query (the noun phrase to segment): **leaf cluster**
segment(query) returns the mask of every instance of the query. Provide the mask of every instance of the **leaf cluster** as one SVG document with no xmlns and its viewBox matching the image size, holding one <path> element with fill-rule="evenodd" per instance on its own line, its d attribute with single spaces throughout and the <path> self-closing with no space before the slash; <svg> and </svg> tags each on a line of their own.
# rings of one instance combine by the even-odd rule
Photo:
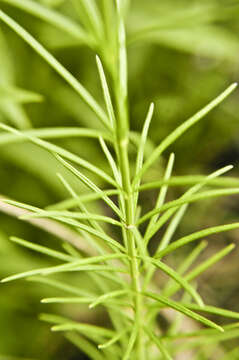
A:
<svg viewBox="0 0 239 360">
<path fill-rule="evenodd" d="M 22 142 L 28 142 L 48 152 L 64 172 L 59 171 L 56 175 L 69 196 L 65 201 L 54 203 L 45 209 L 1 196 L 1 201 L 10 213 L 15 209 L 21 210 L 20 218 L 57 235 L 63 240 L 63 248 L 59 250 L 14 236 L 10 240 L 21 246 L 54 259 L 53 265 L 39 267 L 6 277 L 2 282 L 24 279 L 60 290 L 63 296 L 42 298 L 42 303 L 87 305 L 89 314 L 101 306 L 108 315 L 109 323 L 101 325 L 82 322 L 64 315 L 44 314 L 39 317 L 52 325 L 51 330 L 64 333 L 65 337 L 94 360 L 111 359 L 171 359 L 188 349 L 196 356 L 200 356 L 201 345 L 210 343 L 217 347 L 222 342 L 239 336 L 238 323 L 234 322 L 221 326 L 206 315 L 216 315 L 235 320 L 239 318 L 238 313 L 208 305 L 197 291 L 196 278 L 235 249 L 234 244 L 230 244 L 204 261 L 197 263 L 198 258 L 207 245 L 206 239 L 213 235 L 239 228 L 239 222 L 207 227 L 172 241 L 185 213 L 190 211 L 191 203 L 239 193 L 238 179 L 221 177 L 233 167 L 226 166 L 206 176 L 172 176 L 175 157 L 173 152 L 169 157 L 164 173 L 157 182 L 145 182 L 145 175 L 177 140 L 218 106 L 234 91 L 238 84 L 234 83 L 192 116 L 177 127 L 146 155 L 146 150 L 150 143 L 148 133 L 154 114 L 154 103 L 149 104 L 141 134 L 136 134 L 131 131 L 129 111 L 127 49 L 133 42 L 153 39 L 157 33 L 161 31 L 157 41 L 169 41 L 173 34 L 171 27 L 182 28 L 182 15 L 179 11 L 172 15 L 170 21 L 126 32 L 125 24 L 130 5 L 130 0 L 102 1 L 99 6 L 94 0 L 71 1 L 79 18 L 78 22 L 55 9 L 32 0 L 0 0 L 32 15 L 63 32 L 74 41 L 82 43 L 96 54 L 96 65 L 102 90 L 102 98 L 100 103 L 66 67 L 32 35 L 4 11 L 0 9 L 0 19 L 35 51 L 76 93 L 98 120 L 95 128 L 58 127 L 34 129 L 26 119 L 17 116 L 11 125 L 1 122 L 0 144 L 5 145 Z M 96 164 L 49 140 L 69 137 L 94 139 L 103 155 L 111 173 Z M 13 86 L 6 80 L 0 88 L 0 98 L 6 109 L 20 111 L 22 103 L 42 101 L 40 95 Z M 189 243 L 195 243 L 193 250 L 185 259 L 182 265 L 176 269 L 167 263 L 167 255 L 178 251 Z M 153 209 L 141 215 L 140 194 L 147 189 L 158 189 L 158 195 Z M 188 188 L 178 199 L 167 201 L 168 188 L 179 185 Z M 158 321 L 158 313 L 166 317 L 170 308 L 174 315 L 166 332 Z M 82 273 L 95 285 L 92 290 L 77 281 L 72 285 L 63 279 L 81 279 Z M 204 9 L 187 10 L 188 26 L 193 22 Z M 168 280 L 166 285 L 158 286 L 154 280 L 155 273 L 164 273 Z M 185 333 L 183 325 L 186 316 L 198 328 Z M 80 188 L 88 189 L 83 194 L 74 187 L 64 174 L 70 174 Z M 153 237 L 157 237 L 157 247 L 152 255 L 149 247 Z M 218 13 L 210 11 L 199 20 L 206 22 Z M 89 206 L 93 203 L 101 204 L 104 211 L 96 212 Z M 134 145 L 134 167 L 130 166 L 130 145 Z M 184 338 L 182 345 L 175 347 L 175 341 Z M 185 46 L 184 28 L 179 33 Z M 74 242 L 68 234 L 74 234 Z M 208 24 L 208 32 L 213 31 Z"/>
</svg>

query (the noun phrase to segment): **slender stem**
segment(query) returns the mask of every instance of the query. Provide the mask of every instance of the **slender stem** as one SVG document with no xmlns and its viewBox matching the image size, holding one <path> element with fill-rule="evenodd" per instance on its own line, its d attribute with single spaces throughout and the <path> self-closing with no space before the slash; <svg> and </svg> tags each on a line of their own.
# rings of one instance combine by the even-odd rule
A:
<svg viewBox="0 0 239 360">
<path fill-rule="evenodd" d="M 144 360 L 144 351 L 142 323 L 142 303 L 140 277 L 139 266 L 137 256 L 137 250 L 133 232 L 132 229 L 135 225 L 135 217 L 134 198 L 132 190 L 128 152 L 129 133 L 129 129 L 127 95 L 127 61 L 125 41 L 125 36 L 123 20 L 118 8 L 119 15 L 118 24 L 118 67 L 117 76 L 114 80 L 114 86 L 115 98 L 117 109 L 117 124 L 116 128 L 117 150 L 118 161 L 122 179 L 122 187 L 125 194 L 124 204 L 125 210 L 125 214 L 127 226 L 125 231 L 127 251 L 130 259 L 130 269 L 133 294 L 135 317 L 135 325 L 138 330 L 136 342 L 136 358 L 139 360 Z"/>
<path fill-rule="evenodd" d="M 144 359 L 144 352 L 142 338 L 142 328 L 141 324 L 142 312 L 142 301 L 140 293 L 141 291 L 140 276 L 138 263 L 137 256 L 137 251 L 134 236 L 132 230 L 133 225 L 134 227 L 134 198 L 132 193 L 132 189 L 130 179 L 130 171 L 128 155 L 128 132 L 125 133 L 119 129 L 117 139 L 118 143 L 118 147 L 119 165 L 121 171 L 122 179 L 122 187 L 125 193 L 126 193 L 125 202 L 126 221 L 127 225 L 126 232 L 127 248 L 128 254 L 130 258 L 130 268 L 132 284 L 132 289 L 134 293 L 134 299 L 135 321 L 137 325 L 138 331 L 137 342 L 136 341 L 137 349 L 137 359 L 142 360 Z M 119 121 L 123 118 L 119 115 L 118 119 Z"/>
</svg>

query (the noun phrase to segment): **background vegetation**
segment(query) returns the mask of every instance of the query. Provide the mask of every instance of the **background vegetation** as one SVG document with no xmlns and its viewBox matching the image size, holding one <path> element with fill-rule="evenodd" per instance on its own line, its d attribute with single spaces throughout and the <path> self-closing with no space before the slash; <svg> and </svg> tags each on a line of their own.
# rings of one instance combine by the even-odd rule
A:
<svg viewBox="0 0 239 360">
<path fill-rule="evenodd" d="M 155 104 L 155 113 L 149 133 L 152 143 L 148 145 L 148 152 L 173 129 L 211 100 L 239 77 L 239 3 L 235 0 L 163 0 L 132 0 L 126 20 L 128 40 L 129 90 L 131 127 L 136 132 L 141 131 L 148 104 L 153 100 Z M 95 128 L 95 117 L 80 99 L 42 59 L 24 42 L 2 22 L 0 28 L 0 120 L 20 129 L 69 126 Z M 66 314 L 73 314 L 82 319 L 85 315 L 84 308 L 40 304 L 39 299 L 57 295 L 44 285 L 20 281 L 1 285 L 0 296 L 0 359 L 71 360 L 81 359 L 77 350 L 60 334 L 51 334 L 48 325 L 38 321 L 38 313 L 45 311 L 62 311 Z M 238 112 L 239 108 L 238 89 L 230 97 L 169 149 L 177 154 L 173 175 L 206 174 L 229 163 L 236 166 L 230 176 L 238 176 L 239 134 Z M 68 195 L 55 173 L 61 171 L 80 194 L 86 190 L 47 152 L 30 143 L 4 144 L 0 137 L 0 173 L 1 195 L 39 207 L 45 207 L 65 199 Z M 95 62 L 95 52 L 79 38 L 70 36 L 56 24 L 50 24 L 23 8 L 29 1 L 0 0 L 0 8 L 21 24 L 55 56 L 102 103 L 101 89 Z M 0 209 L 0 278 L 13 273 L 47 265 L 47 259 L 11 243 L 8 238 L 13 235 L 41 244 L 59 246 L 57 237 L 6 213 L 1 204 Z M 200 278 L 198 285 L 201 293 L 209 302 L 239 312 L 238 263 L 237 249 L 221 262 L 213 267 Z M 178 235 L 218 223 L 238 221 L 238 198 L 234 197 L 191 205 L 190 213 L 179 228 Z M 54 142 L 108 170 L 107 166 L 95 140 L 68 137 Z M 40 0 L 32 2 L 65 15 L 85 27 L 80 0 Z M 238 231 L 223 235 L 221 241 L 209 245 L 203 256 L 207 257 L 230 241 L 238 240 Z M 142 194 L 143 211 L 147 211 L 153 206 L 156 192 L 150 191 Z M 152 181 L 158 180 L 158 173 L 164 166 L 169 154 L 166 152 L 161 164 L 148 172 L 146 178 Z M 100 323 L 105 321 L 104 314 L 99 310 L 96 319 L 86 319 Z M 170 190 L 169 198 L 173 198 L 183 190 L 176 188 Z M 178 258 L 169 260 L 180 264 L 183 260 L 183 254 Z M 105 1 L 96 0 L 100 9 Z M 228 349 L 237 344 L 225 343 Z M 99 186 L 105 186 L 97 180 Z"/>
</svg>

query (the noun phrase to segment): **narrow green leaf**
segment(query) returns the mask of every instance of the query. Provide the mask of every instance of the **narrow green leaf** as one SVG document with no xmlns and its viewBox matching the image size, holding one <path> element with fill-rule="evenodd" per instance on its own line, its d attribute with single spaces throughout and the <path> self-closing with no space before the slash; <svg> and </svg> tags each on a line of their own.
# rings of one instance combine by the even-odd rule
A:
<svg viewBox="0 0 239 360">
<path fill-rule="evenodd" d="M 205 185 L 206 185 L 209 180 L 217 177 L 232 169 L 231 165 L 224 167 L 212 173 L 205 178 L 202 182 L 195 185 L 185 192 L 180 198 L 181 199 L 186 199 L 188 198 L 198 191 Z M 168 209 L 151 228 L 151 230 L 148 235 L 144 237 L 145 242 L 148 243 L 148 242 L 151 238 L 168 220 L 177 210 L 178 208 L 176 207 L 174 208 Z M 187 204 L 186 204 L 182 206 L 182 208 L 176 218 L 172 229 L 169 230 L 174 231 L 174 225 L 175 227 L 181 216 L 183 216 L 183 215 L 187 208 Z M 157 251 L 161 250 L 167 245 L 167 241 L 171 239 L 168 235 L 166 238 L 164 236 L 158 247 Z"/>
<path fill-rule="evenodd" d="M 52 331 L 66 331 L 68 332 L 74 330 L 80 333 L 91 340 L 92 341 L 97 343 L 105 339 L 105 337 L 111 337 L 114 335 L 114 331 L 109 330 L 102 327 L 86 324 L 80 323 L 67 319 L 62 320 L 62 318 L 59 319 L 53 315 L 54 316 L 48 317 L 44 316 L 43 319 L 49 322 L 55 322 L 59 324 L 52 327 Z"/>
<path fill-rule="evenodd" d="M 153 341 L 160 351 L 162 355 L 165 360 L 173 360 L 163 343 L 157 336 L 146 327 L 144 327 L 144 330 L 147 334 L 151 340 L 152 341 Z"/>
<path fill-rule="evenodd" d="M 195 331 L 189 331 L 172 335 L 163 335 L 162 338 L 166 340 L 174 340 L 186 338 L 192 338 L 194 337 L 199 338 L 203 338 L 201 339 L 197 339 L 200 341 L 204 339 L 206 337 L 210 337 L 212 340 L 212 338 L 222 334 L 223 333 L 218 333 L 218 331 L 214 329 L 210 328 L 205 328 Z M 237 322 L 236 324 L 234 321 L 234 323 L 223 326 L 224 331 L 223 334 L 227 334 L 232 330 L 238 330 L 239 323 Z"/>
<path fill-rule="evenodd" d="M 163 296 L 149 292 L 143 292 L 144 295 L 153 299 L 160 302 L 161 303 L 168 306 L 173 309 L 180 312 L 185 315 L 207 326 L 218 330 L 222 332 L 225 330 L 220 326 L 200 315 L 188 309 L 182 305 L 182 304 L 169 299 Z"/>
<path fill-rule="evenodd" d="M 36 244 L 26 241 L 17 237 L 10 237 L 10 240 L 20 245 L 35 251 L 61 260 L 70 262 L 75 260 L 75 258 L 73 257 L 52 249 Z"/>
<path fill-rule="evenodd" d="M 197 346 L 203 346 L 211 344 L 217 343 L 234 339 L 239 338 L 239 329 L 233 329 L 235 330 L 227 331 L 226 331 L 222 334 L 216 334 L 212 336 L 208 336 L 202 337 L 191 344 L 189 345 L 194 347 Z"/>
<path fill-rule="evenodd" d="M 191 310 L 193 310 L 207 313 L 215 315 L 222 316 L 228 318 L 239 319 L 239 313 L 237 312 L 232 311 L 219 308 L 214 306 L 204 305 L 202 308 L 195 304 L 189 303 L 185 304 L 184 302 L 183 305 Z"/>
<path fill-rule="evenodd" d="M 134 327 L 129 338 L 129 339 L 128 343 L 127 348 L 123 357 L 122 360 L 126 360 L 130 359 L 131 354 L 133 350 L 133 348 L 135 344 L 138 332 L 138 330 L 137 326 L 134 326 Z"/>
<path fill-rule="evenodd" d="M 49 217 L 53 219 L 64 223 L 75 227 L 78 229 L 86 231 L 88 233 L 100 238 L 116 250 L 118 251 L 125 252 L 125 248 L 119 243 L 115 240 L 106 234 L 101 232 L 101 231 L 96 230 L 92 227 L 79 222 L 73 219 L 65 218 L 67 217 L 55 216 L 50 216 L 48 213 L 48 217 Z M 34 212 L 38 212 L 42 210 L 30 205 L 11 200 L 1 199 L 1 200 L 5 202 L 21 208 L 23 208 Z"/>
<path fill-rule="evenodd" d="M 78 260 L 74 260 L 74 264 L 77 265 L 85 265 L 98 263 L 107 261 L 115 259 L 127 258 L 127 256 L 123 254 L 104 254 L 106 255 L 94 256 L 90 257 L 82 258 Z M 70 264 L 65 264 L 68 265 L 72 265 Z"/>
<path fill-rule="evenodd" d="M 96 294 L 92 293 L 87 290 L 83 290 L 82 287 L 76 287 L 72 285 L 63 283 L 63 282 L 53 279 L 43 276 L 33 276 L 31 277 L 27 277 L 26 279 L 27 281 L 36 282 L 47 285 L 51 286 L 62 291 L 64 291 L 68 293 L 80 296 L 96 298 Z"/>
<path fill-rule="evenodd" d="M 152 103 L 151 102 L 143 127 L 140 142 L 137 155 L 136 164 L 136 174 L 142 168 L 144 157 L 144 149 L 146 142 L 148 134 L 149 127 L 153 116 L 154 110 L 154 104 Z"/>
<path fill-rule="evenodd" d="M 36 269 L 28 271 L 13 275 L 7 277 L 1 280 L 1 283 L 9 282 L 11 281 L 20 279 L 28 277 L 35 275 L 39 275 L 43 273 L 44 269 L 45 270 L 49 268 L 39 268 L 41 269 Z"/>
<path fill-rule="evenodd" d="M 91 193 L 87 194 L 79 195 L 77 199 L 67 199 L 52 205 L 50 205 L 45 209 L 49 210 L 65 210 L 76 207 L 79 203 L 84 203 L 93 201 L 97 200 L 102 199 L 102 194 L 94 193 Z M 113 190 L 105 190 L 103 191 L 105 195 L 109 196 L 114 195 L 119 195 L 121 192 L 121 190 L 115 190 L 111 189 Z M 79 197 L 79 202 L 78 200 Z"/>
<path fill-rule="evenodd" d="M 73 332 L 69 333 L 66 333 L 65 335 L 66 339 L 76 346 L 87 355 L 89 356 L 89 358 L 96 360 L 106 360 L 104 355 L 102 355 L 100 351 L 89 341 L 79 334 L 77 334 Z"/>
<path fill-rule="evenodd" d="M 102 265 L 84 265 L 82 266 L 73 264 L 61 265 L 55 267 L 47 268 L 46 268 L 42 270 L 40 274 L 45 275 L 60 273 L 65 272 L 78 272 L 85 271 L 89 272 L 90 271 L 94 271 L 116 273 L 129 273 L 126 269 L 114 266 Z"/>
<path fill-rule="evenodd" d="M 110 261 L 110 260 L 126 258 L 126 255 L 120 254 L 111 254 L 107 255 L 103 255 L 85 258 L 80 259 L 70 263 L 56 266 L 48 268 L 44 271 L 43 270 L 43 274 L 47 274 L 71 270 L 80 271 L 77 269 L 86 269 L 86 266 L 103 262 Z M 105 268 L 107 272 L 107 268 L 111 269 L 111 267 L 103 266 L 104 265 L 99 265 L 99 270 L 101 269 L 104 271 Z M 94 268 L 89 266 L 88 269 L 92 269 Z M 115 271 L 119 271 L 118 270 L 115 266 Z M 124 269 L 120 269 L 123 271 L 124 273 Z"/>
<path fill-rule="evenodd" d="M 219 225 L 221 226 L 212 227 L 196 232 L 187 236 L 185 236 L 171 244 L 166 248 L 165 249 L 160 251 L 156 254 L 156 258 L 161 258 L 166 255 L 179 248 L 191 242 L 204 237 L 214 234 L 223 232 L 228 231 L 239 228 L 239 223 L 231 223 L 233 224 Z"/>
<path fill-rule="evenodd" d="M 42 102 L 43 100 L 43 96 L 39 94 L 23 89 L 7 84 L 2 85 L 1 83 L 0 86 L 0 105 L 3 102 L 7 101 L 11 101 L 18 104 L 22 104 Z"/>
<path fill-rule="evenodd" d="M 68 304 L 90 304 L 94 302 L 96 297 L 92 295 L 91 297 L 84 296 L 78 297 L 57 297 L 45 298 L 41 300 L 41 303 L 49 303 Z M 127 303 L 116 301 L 116 304 L 120 305 L 121 304 L 127 304 Z M 107 299 L 103 300 L 105 301 L 106 300 L 112 302 L 112 298 Z M 94 306 L 88 306 L 91 308 Z M 125 294 L 126 290 L 124 290 L 124 292 Z"/>
<path fill-rule="evenodd" d="M 144 157 L 144 151 L 147 138 L 148 134 L 149 127 L 153 116 L 154 110 L 154 105 L 155 104 L 151 103 L 144 123 L 142 132 L 140 142 L 138 149 L 136 161 L 136 166 L 135 173 L 137 174 L 140 170 L 142 168 Z M 138 198 L 138 192 L 136 191 L 134 195 L 134 205 L 136 209 Z M 138 187 L 140 184 L 140 179 L 137 184 L 134 186 Z"/>
<path fill-rule="evenodd" d="M 62 243 L 61 245 L 62 247 L 65 251 L 67 253 L 71 256 L 75 258 L 81 258 L 81 256 L 80 252 L 71 245 L 72 244 L 66 243 Z"/>
<path fill-rule="evenodd" d="M 212 266 L 219 261 L 224 257 L 230 253 L 235 248 L 235 244 L 231 244 L 226 247 L 200 264 L 195 268 L 191 270 L 188 274 L 185 275 L 185 278 L 189 281 L 193 280 L 194 279 L 202 273 L 206 271 L 208 268 Z"/>
<path fill-rule="evenodd" d="M 118 342 L 118 340 L 129 330 L 127 329 L 124 330 L 117 334 L 108 341 L 103 344 L 99 344 L 98 347 L 99 349 L 103 349 L 107 348 L 117 342 Z"/>
<path fill-rule="evenodd" d="M 59 221 L 66 224 L 74 226 L 77 229 L 82 230 L 103 240 L 115 251 L 120 252 L 118 251 L 125 253 L 125 248 L 116 240 L 112 238 L 106 234 L 100 231 L 96 230 L 90 226 L 86 225 L 75 220 L 63 217 L 57 216 L 51 216 L 51 218 Z"/>
<path fill-rule="evenodd" d="M 39 315 L 39 319 L 42 321 L 55 324 L 61 324 L 71 321 L 67 318 L 65 318 L 61 316 L 53 314 L 47 314 L 43 313 Z"/>
<path fill-rule="evenodd" d="M 132 146 L 134 147 L 136 155 L 140 144 L 142 133 L 134 131 L 131 130 L 129 133 L 129 139 Z M 152 140 L 148 137 L 146 141 L 144 155 L 145 159 L 149 158 L 149 157 L 156 147 Z M 136 190 L 137 192 L 137 189 Z"/>
<path fill-rule="evenodd" d="M 161 187 L 155 206 L 155 210 L 162 207 L 167 193 L 168 186 L 166 185 L 165 185 Z M 169 158 L 166 170 L 164 175 L 164 179 L 167 180 L 170 178 L 172 171 L 175 159 L 175 155 L 172 153 Z M 148 225 L 145 232 L 145 237 L 147 237 L 151 230 L 153 225 L 155 224 L 158 219 L 157 213 L 156 215 L 151 217 Z M 140 219 L 139 219 L 137 223 L 139 223 Z M 142 216 L 141 220 L 143 218 Z"/>
<path fill-rule="evenodd" d="M 1 118 L 3 117 L 16 127 L 22 130 L 30 129 L 32 125 L 30 120 L 26 112 L 23 108 L 23 106 L 12 100 L 2 99 L 1 101 L 0 99 L 0 104 Z"/>
<path fill-rule="evenodd" d="M 121 176 L 118 169 L 114 159 L 113 158 L 109 150 L 102 137 L 99 138 L 99 139 L 101 146 L 108 161 L 112 170 L 114 177 L 116 181 L 116 182 L 121 189 L 122 186 L 122 181 Z"/>
<path fill-rule="evenodd" d="M 186 204 L 185 204 L 178 209 L 175 214 L 171 219 L 167 227 L 165 232 L 162 237 L 159 245 L 157 249 L 157 251 L 159 251 L 167 247 L 176 231 L 187 209 L 188 205 Z M 175 211 L 175 209 L 171 209 L 166 217 L 169 215 L 171 216 Z M 166 212 L 165 216 L 167 214 Z M 172 210 L 172 214 L 171 212 Z"/>
<path fill-rule="evenodd" d="M 121 8 L 122 2 L 119 3 L 118 0 L 117 1 L 117 6 L 118 24 L 117 28 L 118 32 L 118 47 L 119 55 L 118 53 L 119 65 L 119 93 L 122 98 L 122 103 L 126 101 L 128 92 L 127 85 L 128 74 L 127 63 L 126 42 L 125 26 L 124 25 L 123 12 Z"/>
<path fill-rule="evenodd" d="M 158 246 L 156 253 L 162 249 L 166 248 L 167 246 L 171 240 L 176 230 L 176 229 L 180 222 L 187 208 L 187 205 L 182 205 L 173 217 L 169 223 L 164 234 L 161 239 L 160 243 Z M 144 282 L 144 289 L 146 289 L 146 288 L 150 282 L 153 276 L 155 270 L 152 266 L 152 268 L 148 269 Z M 166 219 L 169 214 L 170 217 L 171 215 L 171 211 L 172 211 L 173 214 L 174 210 L 172 210 L 174 209 L 170 210 L 169 211 L 168 215 L 167 214 L 166 212 Z M 150 235 L 148 235 L 148 240 L 150 237 Z M 152 229 L 153 224 L 150 228 Z M 150 234 L 150 231 L 147 232 Z"/>
<path fill-rule="evenodd" d="M 22 219 L 33 218 L 41 218 L 55 216 L 60 216 L 73 219 L 85 220 L 90 219 L 96 220 L 108 223 L 114 225 L 122 227 L 123 226 L 119 221 L 115 220 L 114 219 L 107 216 L 100 215 L 89 213 L 72 212 L 68 211 L 50 211 L 42 210 L 38 212 L 33 214 L 29 214 L 21 216 Z"/>
<path fill-rule="evenodd" d="M 34 49 L 62 78 L 66 80 L 66 81 L 80 96 L 84 101 L 92 110 L 106 127 L 109 127 L 107 116 L 96 101 L 90 94 L 75 77 L 54 58 L 40 43 L 21 26 L 1 10 L 0 11 L 0 19 L 6 24 Z"/>
<path fill-rule="evenodd" d="M 179 273 L 178 273 L 167 265 L 162 262 L 161 261 L 152 259 L 150 257 L 146 259 L 152 264 L 161 270 L 169 276 L 174 280 L 191 295 L 193 299 L 197 302 L 199 306 L 203 307 L 204 305 L 203 301 L 200 296 L 192 286 L 182 277 L 181 277 Z"/>
<path fill-rule="evenodd" d="M 120 272 L 124 273 L 128 272 L 124 269 L 105 265 L 91 265 L 77 266 L 74 264 L 66 264 L 70 266 L 64 266 L 64 265 L 57 267 L 42 268 L 21 273 L 7 277 L 1 280 L 2 283 L 9 282 L 15 280 L 22 279 L 30 276 L 37 275 L 46 275 L 59 273 L 66 272 L 78 272 L 83 271 L 90 272 L 88 271 L 109 272 L 111 273 L 116 272 Z"/>
<path fill-rule="evenodd" d="M 97 41 L 102 41 L 103 33 L 103 25 L 101 15 L 97 6 L 94 0 L 81 0 L 80 2 L 77 0 L 73 0 L 73 2 L 80 16 L 81 21 L 89 28 L 90 32 L 93 32 L 95 37 L 99 40 Z"/>
<path fill-rule="evenodd" d="M 230 253 L 235 247 L 235 244 L 231 244 L 226 247 L 212 256 L 208 259 L 207 259 L 193 269 L 187 274 L 184 275 L 184 279 L 187 281 L 191 281 L 207 270 L 210 267 L 219 261 L 224 257 Z M 179 289 L 178 285 L 168 287 L 167 291 L 165 288 L 164 295 L 167 296 L 171 296 L 179 290 Z"/>
<path fill-rule="evenodd" d="M 208 245 L 207 241 L 203 240 L 193 249 L 180 265 L 178 269 L 177 270 L 178 274 L 183 275 L 188 269 L 195 261 L 201 253 L 207 246 Z M 172 278 L 171 281 L 169 281 L 163 291 L 163 295 L 165 295 L 165 297 L 168 290 L 169 290 L 172 285 Z"/>
<path fill-rule="evenodd" d="M 221 9 L 215 6 L 213 2 L 203 3 L 200 2 L 196 7 L 189 3 L 187 7 L 182 6 L 174 8 L 168 7 L 167 11 L 164 16 L 151 23 L 152 25 L 145 26 L 141 27 L 135 31 L 131 34 L 129 39 L 129 43 L 146 40 L 147 42 L 153 40 L 152 37 L 153 34 L 157 35 L 164 30 L 173 31 L 178 31 L 185 28 L 187 32 L 192 32 L 192 25 L 202 26 L 207 24 L 213 21 L 221 19 Z"/>
<path fill-rule="evenodd" d="M 195 124 L 205 116 L 213 109 L 217 106 L 227 97 L 234 91 L 237 86 L 237 83 L 234 83 L 228 87 L 228 88 L 212 101 L 202 109 L 193 116 L 187 120 L 181 125 L 175 129 L 172 133 L 165 138 L 148 159 L 140 171 L 135 178 L 133 184 L 134 190 L 136 185 L 138 181 L 148 169 L 159 157 L 163 152 L 165 150 L 183 134 L 188 129 Z"/>
<path fill-rule="evenodd" d="M 91 171 L 108 182 L 115 186 L 116 184 L 114 180 L 103 171 L 97 167 L 87 161 L 76 155 L 64 149 L 53 144 L 37 138 L 31 136 L 26 133 L 27 132 L 23 133 L 5 124 L 1 123 L 0 124 L 0 128 L 6 131 L 13 133 L 30 141 L 51 152 L 59 155 L 85 168 Z"/>
<path fill-rule="evenodd" d="M 53 10 L 43 6 L 40 4 L 30 0 L 23 0 L 25 1 L 17 0 L 2 0 L 0 1 L 21 9 L 28 13 L 41 19 L 54 26 L 87 45 L 92 45 L 92 40 L 90 37 L 80 25 L 79 23 L 74 23 L 71 19 L 67 18 L 63 15 Z"/>
<path fill-rule="evenodd" d="M 45 298 L 41 300 L 41 303 L 50 303 L 67 304 L 87 304 L 91 303 L 93 299 L 92 298 L 82 297 L 53 297 L 51 298 Z"/>
<path fill-rule="evenodd" d="M 93 308 L 100 304 L 105 302 L 106 301 L 116 297 L 124 295 L 130 291 L 128 290 L 116 290 L 103 295 L 94 300 L 89 306 L 89 308 Z"/>
<path fill-rule="evenodd" d="M 44 275 L 52 273 L 60 272 L 65 271 L 91 271 L 95 270 L 104 271 L 118 271 L 119 269 L 110 267 L 102 265 L 96 266 L 97 265 L 92 266 L 88 265 L 109 260 L 120 258 L 125 255 L 119 254 L 110 254 L 112 255 L 97 256 L 78 260 L 67 264 L 56 266 L 44 268 L 36 269 L 24 272 L 7 277 L 1 280 L 2 283 L 11 281 L 36 275 Z M 124 272 L 121 268 L 120 270 Z"/>
<path fill-rule="evenodd" d="M 158 181 L 146 183 L 140 186 L 139 187 L 139 188 L 135 190 L 143 191 L 150 190 L 162 187 L 163 185 L 172 186 L 180 186 L 195 185 L 199 183 L 204 181 L 207 177 L 208 176 L 196 175 L 194 176 L 172 176 L 171 178 L 167 180 L 163 179 Z M 217 178 L 208 180 L 207 183 L 208 186 L 213 186 L 228 187 L 233 186 L 233 187 L 237 186 L 239 182 L 238 178 L 229 177 L 227 176 L 228 177 Z"/>
<path fill-rule="evenodd" d="M 49 139 L 48 138 L 54 139 L 72 137 L 79 137 L 94 138 L 99 139 L 97 138 L 101 137 L 106 140 L 111 142 L 112 138 L 106 132 L 98 130 L 84 128 L 74 127 L 56 127 L 52 128 L 44 128 L 36 129 L 22 130 L 21 133 L 22 135 L 27 134 L 25 135 L 35 138 Z M 26 140 L 26 137 L 15 134 L 10 134 L 0 133 L 0 145 L 22 142 Z"/>
<path fill-rule="evenodd" d="M 115 205 L 107 195 L 105 195 L 103 191 L 88 178 L 78 170 L 74 168 L 74 167 L 64 160 L 58 155 L 56 155 L 57 159 L 68 169 L 78 178 L 89 188 L 95 192 L 97 193 L 101 193 L 102 194 L 102 198 L 118 216 L 122 219 L 122 214 L 118 207 Z"/>
<path fill-rule="evenodd" d="M 131 231 L 134 237 L 136 245 L 137 245 L 139 257 L 143 260 L 148 256 L 148 250 L 144 245 L 143 239 L 141 234 L 139 230 L 136 226 L 129 226 L 128 229 L 129 230 Z"/>
<path fill-rule="evenodd" d="M 205 200 L 216 197 L 227 196 L 239 193 L 239 188 L 233 188 L 231 189 L 210 190 L 201 193 L 189 196 L 186 198 L 182 198 L 175 200 L 169 202 L 163 205 L 159 208 L 153 210 L 149 212 L 139 219 L 137 225 L 141 224 L 152 217 L 153 216 L 171 208 L 176 207 L 182 205 L 186 203 L 190 203 L 195 202 L 201 200 Z"/>
<path fill-rule="evenodd" d="M 97 55 L 96 57 L 96 61 L 98 70 L 100 77 L 102 87 L 107 110 L 109 119 L 111 124 L 111 127 L 114 128 L 116 123 L 115 115 L 114 111 L 110 94 L 109 89 L 104 71 L 103 66 L 99 57 Z"/>
<path fill-rule="evenodd" d="M 78 200 L 78 206 L 80 210 L 85 214 L 83 215 L 88 215 L 87 220 L 89 224 L 90 225 L 97 230 L 98 230 L 103 233 L 105 233 L 104 232 L 102 228 L 98 223 L 98 222 L 93 219 L 89 217 L 89 213 L 85 205 L 80 201 L 78 196 L 71 186 L 61 174 L 57 173 L 57 175 L 59 178 L 63 185 L 73 198 Z M 90 238 L 91 243 L 93 242 L 95 247 L 99 253 L 102 253 L 102 249 L 103 250 L 99 244 L 95 242 L 89 234 L 87 234 L 83 231 L 81 231 L 82 235 L 87 237 Z"/>
<path fill-rule="evenodd" d="M 88 336 L 90 332 L 91 333 L 105 337 L 110 337 L 110 338 L 115 335 L 114 331 L 101 327 L 93 325 L 74 322 L 73 321 L 67 323 L 56 325 L 52 327 L 52 331 L 73 331 L 75 330 L 80 332 Z"/>
</svg>

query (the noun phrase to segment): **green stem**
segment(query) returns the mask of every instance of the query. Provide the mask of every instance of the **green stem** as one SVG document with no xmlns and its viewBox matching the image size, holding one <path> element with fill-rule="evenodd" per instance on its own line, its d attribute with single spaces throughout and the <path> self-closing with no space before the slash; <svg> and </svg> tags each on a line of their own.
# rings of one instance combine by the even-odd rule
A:
<svg viewBox="0 0 239 360">
<path fill-rule="evenodd" d="M 122 178 L 122 187 L 125 194 L 124 204 L 125 210 L 125 214 L 127 226 L 125 231 L 127 251 L 130 259 L 131 284 L 133 293 L 133 297 L 135 316 L 135 325 L 138 330 L 137 332 L 136 347 L 136 358 L 139 360 L 144 360 L 143 328 L 142 325 L 142 302 L 140 278 L 139 265 L 137 257 L 137 250 L 134 236 L 132 229 L 135 225 L 135 217 L 134 198 L 132 190 L 128 152 L 129 134 L 129 129 L 127 95 L 127 62 L 125 41 L 124 26 L 122 17 L 119 10 L 118 29 L 118 68 L 117 77 L 114 78 L 114 87 L 117 110 L 117 124 L 116 128 L 117 148 L 117 153 L 120 171 Z"/>
<path fill-rule="evenodd" d="M 138 334 L 136 343 L 137 355 L 137 359 L 142 360 L 144 359 L 144 353 L 142 337 L 142 325 L 141 321 L 142 315 L 142 299 L 140 294 L 141 290 L 140 279 L 139 266 L 137 258 L 137 251 L 134 236 L 132 231 L 132 227 L 134 227 L 134 198 L 132 193 L 132 189 L 130 179 L 130 171 L 128 155 L 128 132 L 124 133 L 119 125 L 118 137 L 117 135 L 118 147 L 119 165 L 122 177 L 122 187 L 126 195 L 125 198 L 125 210 L 126 220 L 127 226 L 126 231 L 127 249 L 130 260 L 130 269 L 132 284 L 133 295 L 135 315 L 135 322 L 138 329 Z M 119 116 L 118 121 L 122 120 L 122 116 Z"/>
</svg>

